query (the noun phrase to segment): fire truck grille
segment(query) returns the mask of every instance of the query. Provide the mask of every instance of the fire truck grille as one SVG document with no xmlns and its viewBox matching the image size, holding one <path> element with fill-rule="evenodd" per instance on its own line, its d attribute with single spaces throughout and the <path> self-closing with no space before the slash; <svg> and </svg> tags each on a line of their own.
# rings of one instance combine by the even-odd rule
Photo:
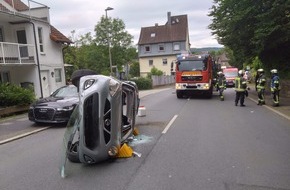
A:
<svg viewBox="0 0 290 190">
<path fill-rule="evenodd" d="M 182 78 L 182 81 L 202 81 L 202 76 L 182 76 L 181 80 Z"/>
</svg>

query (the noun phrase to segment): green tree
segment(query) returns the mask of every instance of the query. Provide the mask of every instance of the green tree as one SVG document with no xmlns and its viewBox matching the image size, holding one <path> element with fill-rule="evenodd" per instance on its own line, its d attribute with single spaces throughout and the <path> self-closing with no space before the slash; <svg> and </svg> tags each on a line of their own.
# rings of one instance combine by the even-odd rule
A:
<svg viewBox="0 0 290 190">
<path fill-rule="evenodd" d="M 116 47 L 127 47 L 125 48 L 131 47 L 132 43 L 133 36 L 126 31 L 124 22 L 121 19 L 108 17 L 102 16 L 100 21 L 99 21 L 95 27 L 95 43 L 99 45 L 103 45 L 108 46 L 108 42 L 109 42 L 112 47 L 118 46 Z"/>
<path fill-rule="evenodd" d="M 274 0 L 270 1 L 266 0 L 242 0 L 244 1 L 236 0 L 214 0 L 214 4 L 211 9 L 209 16 L 213 17 L 213 21 L 208 27 L 213 30 L 212 34 L 216 36 L 220 44 L 224 45 L 230 49 L 235 62 L 240 68 L 244 64 L 250 63 L 257 55 L 266 69 L 270 69 L 274 67 L 280 70 L 290 69 L 289 64 L 290 55 L 288 50 L 290 47 L 290 0 Z"/>
<path fill-rule="evenodd" d="M 70 74 L 76 69 L 81 69 L 85 68 L 93 70 L 100 74 L 109 75 L 110 73 L 109 48 L 108 39 L 110 39 L 110 44 L 112 61 L 113 65 L 117 66 L 118 70 L 121 70 L 122 66 L 127 64 L 133 60 L 137 58 L 137 53 L 136 48 L 132 46 L 132 41 L 133 37 L 129 33 L 125 31 L 125 25 L 123 21 L 119 19 L 105 18 L 103 15 L 100 20 L 95 27 L 95 34 L 93 37 L 91 33 L 79 36 L 75 36 L 75 31 L 72 31 L 72 36 L 71 38 L 75 43 L 64 50 L 65 56 L 65 63 L 73 65 L 73 69 L 69 69 Z"/>
<path fill-rule="evenodd" d="M 110 45 L 111 51 L 112 65 L 116 65 L 119 71 L 123 67 L 121 66 L 125 65 L 133 59 L 137 57 L 137 53 L 136 48 L 132 47 L 133 37 L 133 36 L 126 31 L 124 22 L 121 19 L 102 16 L 101 19 L 95 27 L 95 37 L 94 42 L 98 45 L 100 45 L 104 47 L 107 47 L 107 52 Z M 107 63 L 109 63 L 109 56 L 107 56 Z"/>
<path fill-rule="evenodd" d="M 135 61 L 134 60 L 130 66 L 130 69 L 129 74 L 133 77 L 139 77 L 140 75 L 140 67 L 139 62 Z"/>
</svg>

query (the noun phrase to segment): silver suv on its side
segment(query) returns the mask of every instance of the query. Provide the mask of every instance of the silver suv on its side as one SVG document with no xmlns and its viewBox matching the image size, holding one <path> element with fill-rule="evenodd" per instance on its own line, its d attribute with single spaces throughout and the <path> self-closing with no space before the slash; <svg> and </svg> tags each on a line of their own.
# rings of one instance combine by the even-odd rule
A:
<svg viewBox="0 0 290 190">
<path fill-rule="evenodd" d="M 121 81 L 115 78 L 101 75 L 88 75 L 80 78 L 79 83 L 79 103 L 72 114 L 67 126 L 64 138 L 64 147 L 66 151 L 65 156 L 72 162 L 79 162 L 87 164 L 93 164 L 116 156 L 122 144 L 132 135 L 134 128 L 136 115 L 138 111 L 139 103 L 138 89 L 135 83 L 131 81 Z"/>
</svg>

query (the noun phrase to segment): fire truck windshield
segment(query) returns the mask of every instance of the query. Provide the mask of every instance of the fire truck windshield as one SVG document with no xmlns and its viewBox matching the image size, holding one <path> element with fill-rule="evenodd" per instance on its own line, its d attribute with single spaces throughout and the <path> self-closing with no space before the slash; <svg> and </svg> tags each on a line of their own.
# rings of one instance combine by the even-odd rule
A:
<svg viewBox="0 0 290 190">
<path fill-rule="evenodd" d="M 181 71 L 198 71 L 196 70 L 205 71 L 207 69 L 207 65 L 202 62 L 204 61 L 200 60 L 182 60 L 184 61 L 179 61 L 178 64 L 178 70 Z"/>
<path fill-rule="evenodd" d="M 224 71 L 225 78 L 226 77 L 234 77 L 238 76 L 238 73 L 235 71 Z"/>
</svg>

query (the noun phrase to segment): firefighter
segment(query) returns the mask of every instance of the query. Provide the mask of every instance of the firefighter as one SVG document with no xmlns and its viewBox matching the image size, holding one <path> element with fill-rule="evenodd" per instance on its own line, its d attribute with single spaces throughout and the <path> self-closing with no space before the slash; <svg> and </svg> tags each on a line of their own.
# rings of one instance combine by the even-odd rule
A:
<svg viewBox="0 0 290 190">
<path fill-rule="evenodd" d="M 258 82 L 259 74 L 258 70 L 257 70 L 255 78 L 255 88 L 257 92 L 257 88 Z"/>
<path fill-rule="evenodd" d="M 246 106 L 244 104 L 245 94 L 247 87 L 247 83 L 245 79 L 243 77 L 244 73 L 243 70 L 239 70 L 238 72 L 238 76 L 235 79 L 235 89 L 236 93 L 235 102 L 235 106 L 237 106 L 239 101 L 240 101 L 240 106 L 242 107 Z"/>
<path fill-rule="evenodd" d="M 226 88 L 226 79 L 223 73 L 224 72 L 219 71 L 218 74 L 217 88 L 219 92 L 219 96 L 221 101 L 224 101 L 224 97 L 223 92 Z"/>
<path fill-rule="evenodd" d="M 271 92 L 273 95 L 273 106 L 279 106 L 279 93 L 280 89 L 279 78 L 277 69 L 272 69 L 271 72 L 272 76 L 271 77 L 271 82 L 270 86 L 271 88 Z"/>
<path fill-rule="evenodd" d="M 266 78 L 264 74 L 264 70 L 262 69 L 258 69 L 259 76 L 257 80 L 257 84 L 258 98 L 258 104 L 256 105 L 264 105 L 265 103 L 265 92 Z"/>
</svg>

